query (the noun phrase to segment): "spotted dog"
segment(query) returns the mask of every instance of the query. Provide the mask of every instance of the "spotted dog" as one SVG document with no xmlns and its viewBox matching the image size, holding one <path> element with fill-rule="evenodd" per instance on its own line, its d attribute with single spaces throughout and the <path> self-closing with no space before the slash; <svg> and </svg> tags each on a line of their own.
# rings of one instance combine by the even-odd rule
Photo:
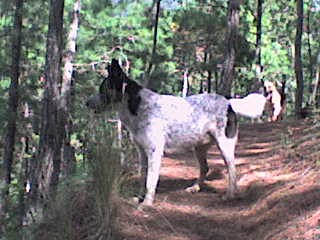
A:
<svg viewBox="0 0 320 240">
<path fill-rule="evenodd" d="M 141 187 L 140 196 L 143 205 L 152 205 L 159 177 L 162 156 L 165 152 L 192 150 L 200 166 L 200 174 L 198 180 L 186 191 L 197 192 L 203 183 L 209 170 L 207 162 L 207 151 L 212 144 L 216 142 L 220 150 L 228 170 L 228 176 L 229 184 L 227 192 L 227 197 L 233 198 L 237 191 L 235 159 L 235 148 L 237 140 L 238 130 L 237 117 L 235 111 L 247 116 L 255 116 L 261 114 L 263 110 L 265 99 L 261 94 L 250 95 L 242 101 L 238 99 L 231 101 L 222 96 L 215 94 L 202 94 L 190 96 L 185 98 L 168 95 L 161 95 L 143 87 L 129 78 L 122 70 L 117 61 L 113 59 L 108 68 L 108 76 L 100 86 L 99 93 L 88 100 L 87 104 L 89 108 L 101 110 L 106 109 L 110 103 L 118 107 L 120 119 L 125 126 L 130 132 L 138 151 L 141 163 Z M 264 102 L 254 112 L 245 105 L 249 102 L 257 99 Z"/>
<path fill-rule="evenodd" d="M 268 104 L 267 105 L 268 121 L 271 122 L 277 121 L 281 119 L 281 114 L 283 110 L 282 107 L 282 98 L 276 87 L 274 83 L 269 81 L 265 81 L 264 84 L 265 91 L 267 96 L 267 100 Z"/>
</svg>

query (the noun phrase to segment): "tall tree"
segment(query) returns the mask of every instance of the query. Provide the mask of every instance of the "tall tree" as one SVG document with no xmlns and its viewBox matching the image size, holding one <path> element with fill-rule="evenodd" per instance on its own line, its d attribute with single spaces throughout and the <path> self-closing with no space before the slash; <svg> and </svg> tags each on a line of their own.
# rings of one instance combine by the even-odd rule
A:
<svg viewBox="0 0 320 240">
<path fill-rule="evenodd" d="M 319 78 L 317 74 L 319 72 L 314 70 L 318 69 L 317 68 L 317 61 L 314 61 L 312 51 L 312 44 L 311 44 L 313 36 L 312 35 L 312 28 L 311 17 L 313 5 L 313 1 L 309 0 L 308 5 L 306 18 L 306 22 L 307 42 L 307 49 L 309 62 L 308 65 L 308 69 L 309 75 L 308 73 L 309 83 L 308 89 L 309 97 L 308 102 L 310 105 L 314 105 L 316 101 L 316 96 L 317 90 L 319 83 Z M 315 77 L 314 78 L 314 73 L 316 73 Z"/>
<path fill-rule="evenodd" d="M 65 172 L 68 173 L 72 171 L 74 167 L 74 150 L 70 143 L 70 140 L 73 126 L 71 114 L 72 108 L 72 99 L 73 85 L 72 81 L 73 69 L 73 63 L 76 52 L 76 43 L 78 34 L 81 3 L 81 0 L 75 0 L 73 8 L 71 23 L 66 45 L 66 50 L 64 54 L 63 63 L 64 63 L 62 79 L 61 90 L 60 106 L 61 112 L 60 125 L 64 127 L 65 131 L 63 142 L 63 159 L 65 168 Z"/>
<path fill-rule="evenodd" d="M 311 104 L 315 104 L 318 108 L 320 105 L 320 95 L 319 91 L 320 87 L 320 54 L 319 52 L 317 59 L 316 70 L 316 74 L 315 79 L 313 85 L 312 93 L 310 97 L 310 102 Z"/>
<path fill-rule="evenodd" d="M 312 55 L 311 38 L 312 38 L 311 31 L 311 17 L 312 5 L 312 1 L 309 0 L 308 5 L 306 17 L 306 24 L 307 42 L 307 49 L 309 62 L 308 67 L 309 74 L 310 84 L 312 84 L 313 72 L 313 64 Z M 310 87 L 309 89 L 311 89 Z"/>
<path fill-rule="evenodd" d="M 259 82 L 261 78 L 262 67 L 261 58 L 261 45 L 262 27 L 262 14 L 263 0 L 258 0 L 257 2 L 256 21 L 256 50 L 255 54 L 256 66 L 256 77 Z"/>
<path fill-rule="evenodd" d="M 38 186 L 34 193 L 37 200 L 41 200 L 43 204 L 47 204 L 50 196 L 54 196 L 58 183 L 60 172 L 63 140 L 64 138 L 65 131 L 64 127 L 60 125 L 61 110 L 59 101 L 60 99 L 60 85 L 62 77 L 61 70 L 62 51 L 63 43 L 62 39 L 63 33 L 63 20 L 64 0 L 50 0 L 50 9 L 48 33 L 47 38 L 47 48 L 44 77 L 45 83 L 45 89 L 43 99 L 43 106 L 41 120 L 41 126 L 39 147 L 39 151 L 37 161 L 37 166 L 35 170 L 34 182 L 33 186 Z"/>
<path fill-rule="evenodd" d="M 240 4 L 239 0 L 228 0 L 228 25 L 225 40 L 225 57 L 222 70 L 222 80 L 219 89 L 219 93 L 225 96 L 230 96 L 231 94 L 232 85 L 234 78 L 234 72 L 236 53 L 236 45 L 238 36 L 239 18 Z"/>
<path fill-rule="evenodd" d="M 303 21 L 304 17 L 303 10 L 303 0 L 296 0 L 296 9 L 297 19 L 296 26 L 295 47 L 294 66 L 297 85 L 297 87 L 295 97 L 295 112 L 297 117 L 301 117 L 301 112 L 303 100 L 303 95 L 304 87 L 302 63 L 301 54 L 302 37 L 303 27 Z"/>
<path fill-rule="evenodd" d="M 211 93 L 211 87 L 212 83 L 211 85 L 212 79 L 212 70 L 208 68 L 207 71 L 207 92 L 210 93 Z M 205 64 L 209 63 L 210 65 L 210 58 L 211 56 L 207 49 L 206 48 L 204 55 L 204 64 Z"/>
<path fill-rule="evenodd" d="M 187 68 L 185 68 L 183 76 L 183 80 L 182 93 L 182 97 L 187 97 L 188 95 L 189 85 L 188 81 L 189 82 L 188 78 L 189 76 L 189 69 Z"/>
<path fill-rule="evenodd" d="M 153 35 L 153 45 L 152 49 L 151 58 L 148 64 L 147 70 L 146 70 L 144 82 L 144 86 L 148 87 L 150 84 L 150 77 L 153 65 L 154 60 L 156 56 L 157 41 L 158 35 L 158 23 L 159 19 L 160 7 L 161 0 L 156 0 L 156 5 L 154 4 L 152 4 L 156 6 L 155 16 L 153 16 L 154 20 L 153 21 L 154 34 Z"/>
<path fill-rule="evenodd" d="M 23 4 L 23 0 L 15 0 L 15 7 L 14 26 L 12 34 L 12 45 L 11 68 L 11 81 L 9 91 L 8 107 L 7 130 L 5 138 L 4 146 L 4 150 L 3 167 L 2 171 L 4 175 L 1 181 L 3 182 L 1 191 L 0 208 L 0 218 L 3 220 L 7 210 L 7 200 L 9 192 L 9 185 L 11 182 L 12 165 L 13 161 L 14 153 L 16 130 L 17 120 L 17 111 L 19 100 L 19 87 L 20 65 L 21 48 L 22 32 L 22 22 Z M 0 225 L 4 226 L 3 224 Z"/>
</svg>

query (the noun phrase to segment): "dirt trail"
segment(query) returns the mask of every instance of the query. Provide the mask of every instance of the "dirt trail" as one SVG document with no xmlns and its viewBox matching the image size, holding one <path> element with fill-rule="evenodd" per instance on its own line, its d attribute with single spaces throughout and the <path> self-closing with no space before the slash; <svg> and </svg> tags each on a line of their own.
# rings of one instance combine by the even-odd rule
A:
<svg viewBox="0 0 320 240">
<path fill-rule="evenodd" d="M 125 202 L 119 207 L 119 231 L 123 239 L 152 240 L 255 240 L 272 239 L 276 240 L 293 239 L 320 240 L 320 169 L 315 162 L 311 162 L 288 158 L 286 152 L 287 130 L 289 126 L 297 135 L 303 135 L 302 130 L 305 123 L 264 123 L 254 125 L 248 124 L 240 126 L 239 142 L 237 148 L 236 160 L 238 175 L 239 195 L 236 199 L 227 201 L 221 198 L 227 187 L 227 174 L 225 166 L 216 147 L 210 149 L 208 160 L 211 171 L 201 192 L 194 194 L 187 193 L 184 189 L 192 184 L 198 175 L 198 163 L 192 158 L 191 154 L 179 155 L 164 158 L 155 205 L 151 208 L 139 211 L 133 206 Z"/>
</svg>

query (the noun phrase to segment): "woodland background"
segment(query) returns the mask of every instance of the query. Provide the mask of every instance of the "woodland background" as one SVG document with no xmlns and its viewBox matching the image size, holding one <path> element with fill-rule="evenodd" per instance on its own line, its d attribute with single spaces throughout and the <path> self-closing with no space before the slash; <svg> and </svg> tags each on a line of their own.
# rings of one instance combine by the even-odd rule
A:
<svg viewBox="0 0 320 240">
<path fill-rule="evenodd" d="M 137 0 L 133 1 L 121 0 L 28 0 L 1 0 L 0 5 L 0 116 L 1 134 L 0 151 L 1 175 L 0 196 L 0 239 L 43 239 L 43 233 L 49 239 L 107 239 L 112 237 L 111 226 L 115 213 L 111 198 L 128 194 L 123 190 L 118 176 L 128 174 L 128 166 L 135 153 L 126 133 L 122 134 L 114 112 L 98 116 L 91 113 L 85 106 L 86 99 L 95 92 L 106 73 L 105 68 L 112 57 L 121 62 L 131 78 L 158 92 L 183 96 L 204 92 L 215 92 L 228 96 L 244 96 L 249 92 L 256 91 L 261 80 L 273 80 L 286 96 L 286 118 L 300 118 L 312 113 L 317 113 L 320 103 L 320 1 L 316 0 L 228 0 Z M 82 215 L 74 209 L 82 209 Z M 87 226 L 80 229 L 74 226 Z"/>
</svg>

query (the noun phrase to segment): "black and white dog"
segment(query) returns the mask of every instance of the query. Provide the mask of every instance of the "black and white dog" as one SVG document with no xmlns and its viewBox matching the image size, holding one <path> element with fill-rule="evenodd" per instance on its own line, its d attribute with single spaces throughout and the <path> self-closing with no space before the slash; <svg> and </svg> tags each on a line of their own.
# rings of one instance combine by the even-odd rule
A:
<svg viewBox="0 0 320 240">
<path fill-rule="evenodd" d="M 207 152 L 211 145 L 216 141 L 228 169 L 229 185 L 226 196 L 233 198 L 237 190 L 235 159 L 235 147 L 237 140 L 238 129 L 236 112 L 249 117 L 256 117 L 262 114 L 266 98 L 259 94 L 252 94 L 242 99 L 234 99 L 228 100 L 224 97 L 216 94 L 203 94 L 195 95 L 184 98 L 168 95 L 161 95 L 141 86 L 127 77 L 114 58 L 108 68 L 108 77 L 103 80 L 97 95 L 91 97 L 87 103 L 88 107 L 100 111 L 107 108 L 109 104 L 114 103 L 118 108 L 120 119 L 125 126 L 129 130 L 138 150 L 141 163 L 141 170 L 142 178 L 141 189 L 142 205 L 152 205 L 159 177 L 162 156 L 165 151 L 170 150 L 180 151 L 185 149 L 192 150 L 200 165 L 200 175 L 195 184 L 186 190 L 190 192 L 198 192 L 208 173 Z"/>
</svg>

